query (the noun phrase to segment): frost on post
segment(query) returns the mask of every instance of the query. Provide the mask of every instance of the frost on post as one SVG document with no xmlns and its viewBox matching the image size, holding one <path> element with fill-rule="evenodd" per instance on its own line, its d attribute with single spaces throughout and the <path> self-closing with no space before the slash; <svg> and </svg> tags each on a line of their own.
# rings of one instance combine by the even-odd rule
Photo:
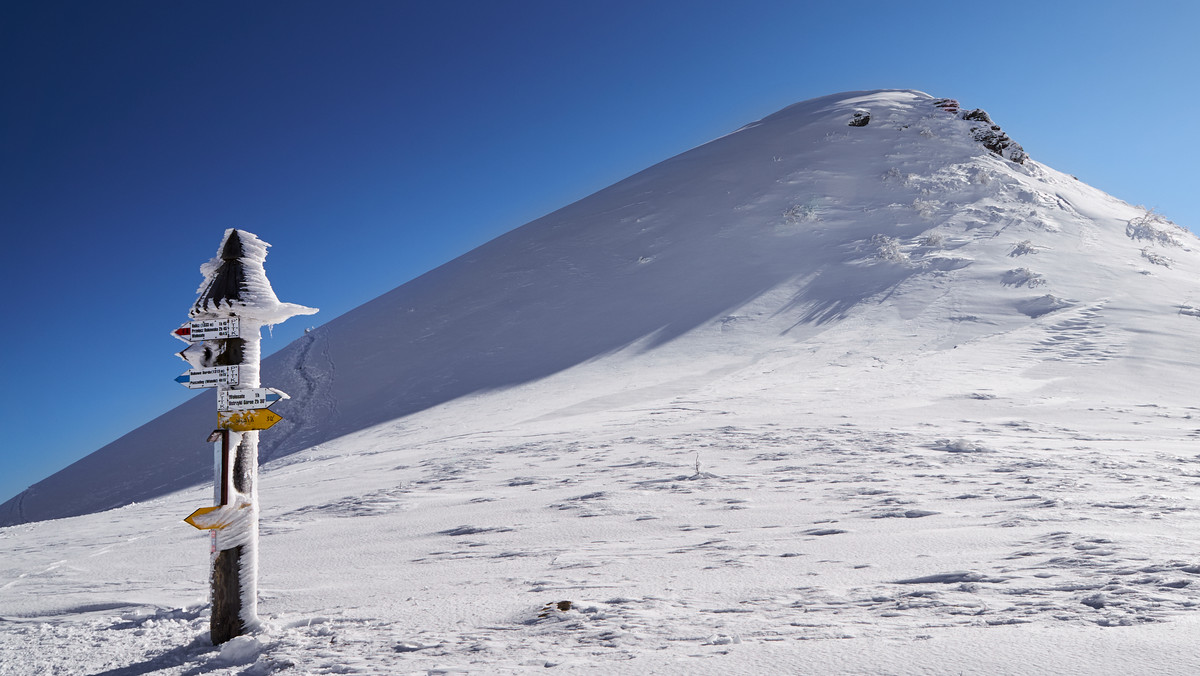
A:
<svg viewBox="0 0 1200 676">
<path fill-rule="evenodd" d="M 212 618 L 209 631 L 215 645 L 258 627 L 257 606 L 258 525 L 259 509 L 257 487 L 258 453 L 258 430 L 267 428 L 251 425 L 239 435 L 234 432 L 237 428 L 218 414 L 218 426 L 227 431 L 233 458 L 223 459 L 215 469 L 218 485 L 230 484 L 221 494 L 229 499 L 211 510 L 198 510 L 191 523 L 198 528 L 214 528 L 216 553 L 212 566 Z M 211 351 L 216 366 L 237 366 L 237 375 L 232 384 L 217 383 L 219 401 L 228 401 L 230 390 L 258 389 L 260 384 L 260 330 L 262 326 L 280 323 L 292 316 L 316 313 L 316 309 L 278 300 L 265 273 L 264 263 L 269 245 L 250 233 L 229 228 L 225 233 L 215 257 L 200 267 L 204 278 L 189 314 L 194 320 L 238 317 L 237 337 L 224 338 L 205 346 L 197 358 L 203 362 Z"/>
<path fill-rule="evenodd" d="M 265 273 L 264 263 L 269 245 L 253 234 L 235 229 L 227 229 L 214 258 L 200 267 L 205 279 L 198 289 L 199 296 L 189 314 L 193 319 L 235 316 L 256 320 L 261 325 L 272 325 L 280 323 L 292 316 L 314 314 L 317 309 L 279 301 Z"/>
</svg>

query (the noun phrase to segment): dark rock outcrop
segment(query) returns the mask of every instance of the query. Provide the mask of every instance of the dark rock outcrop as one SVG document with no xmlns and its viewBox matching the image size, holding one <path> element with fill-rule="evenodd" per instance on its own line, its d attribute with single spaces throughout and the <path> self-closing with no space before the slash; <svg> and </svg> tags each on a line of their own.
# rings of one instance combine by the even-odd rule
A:
<svg viewBox="0 0 1200 676">
<path fill-rule="evenodd" d="M 987 112 L 981 109 L 976 109 L 965 112 L 961 115 L 962 119 L 970 121 L 978 121 L 990 125 L 994 124 Z"/>
<path fill-rule="evenodd" d="M 859 110 L 854 113 L 848 124 L 853 127 L 864 127 L 870 122 L 870 111 Z"/>
<path fill-rule="evenodd" d="M 971 128 L 972 137 L 990 151 L 1004 158 L 1022 165 L 1028 157 L 1024 149 L 1004 132 L 999 125 L 994 124 L 987 112 L 981 109 L 975 109 L 960 114 L 963 120 L 981 123 Z"/>
</svg>

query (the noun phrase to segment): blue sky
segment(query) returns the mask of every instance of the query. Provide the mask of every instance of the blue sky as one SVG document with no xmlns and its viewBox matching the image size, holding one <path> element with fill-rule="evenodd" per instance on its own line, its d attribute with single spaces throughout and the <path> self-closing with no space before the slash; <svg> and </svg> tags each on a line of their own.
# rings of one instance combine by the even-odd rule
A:
<svg viewBox="0 0 1200 676">
<path fill-rule="evenodd" d="M 0 108 L 0 220 L 5 238 L 2 348 L 4 352 L 0 502 L 192 396 L 172 379 L 185 369 L 169 332 L 183 322 L 200 280 L 198 266 L 214 254 L 225 227 L 242 227 L 274 245 L 266 267 L 280 299 L 321 308 L 321 313 L 280 324 L 263 344 L 267 355 L 316 326 L 508 230 L 799 100 L 848 90 L 909 87 L 985 109 L 1035 158 L 1128 201 L 1152 207 L 1184 226 L 1200 228 L 1195 162 L 1200 146 L 1195 66 L 1200 63 L 1195 3 L 1041 2 L 856 3 L 667 1 L 283 2 L 72 2 L 11 0 L 0 5 L 0 46 L 5 102 Z"/>
</svg>

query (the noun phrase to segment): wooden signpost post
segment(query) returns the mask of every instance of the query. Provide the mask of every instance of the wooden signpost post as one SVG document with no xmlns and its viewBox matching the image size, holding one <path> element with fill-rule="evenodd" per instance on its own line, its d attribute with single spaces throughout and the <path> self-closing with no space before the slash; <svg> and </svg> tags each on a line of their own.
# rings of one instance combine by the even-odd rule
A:
<svg viewBox="0 0 1200 676">
<path fill-rule="evenodd" d="M 213 531 L 210 636 L 218 645 L 257 626 L 257 551 L 259 506 L 257 501 L 258 431 L 267 429 L 283 419 L 267 408 L 289 397 L 279 390 L 259 387 L 261 325 L 279 323 L 293 315 L 315 313 L 315 309 L 277 301 L 262 267 L 267 245 L 249 232 L 227 230 L 217 257 L 201 268 L 207 280 L 190 313 L 192 320 L 171 333 L 190 345 L 178 354 L 193 368 L 175 379 L 188 388 L 217 388 L 217 428 L 208 439 L 216 444 L 214 506 L 197 509 L 184 520 L 195 528 Z"/>
</svg>

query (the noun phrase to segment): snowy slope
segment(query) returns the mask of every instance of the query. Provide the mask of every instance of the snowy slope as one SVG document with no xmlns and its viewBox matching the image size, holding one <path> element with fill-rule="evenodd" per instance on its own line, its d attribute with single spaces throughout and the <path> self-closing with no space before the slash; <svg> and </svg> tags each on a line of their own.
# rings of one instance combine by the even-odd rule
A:
<svg viewBox="0 0 1200 676">
<path fill-rule="evenodd" d="M 263 436 L 261 634 L 220 651 L 205 643 L 206 539 L 178 520 L 212 498 L 205 485 L 104 513 L 0 529 L 0 664 L 15 664 L 34 645 L 28 674 L 81 660 L 92 671 L 186 673 L 519 673 L 547 666 L 571 673 L 1193 673 L 1200 663 L 1188 646 L 1200 602 L 1193 497 L 1196 479 L 1193 337 L 1200 325 L 1200 257 L 1192 234 L 1030 159 L 1021 165 L 985 150 L 966 121 L 917 91 L 847 93 L 804 102 L 659 165 L 508 234 L 316 330 L 266 362 L 263 378 L 293 395 L 283 423 Z M 7 522 L 88 512 L 207 480 L 211 401 L 201 396 L 5 505 Z M 102 491 L 104 467 L 175 448 L 138 483 Z M 859 110 L 871 112 L 867 126 L 847 125 Z"/>
</svg>

